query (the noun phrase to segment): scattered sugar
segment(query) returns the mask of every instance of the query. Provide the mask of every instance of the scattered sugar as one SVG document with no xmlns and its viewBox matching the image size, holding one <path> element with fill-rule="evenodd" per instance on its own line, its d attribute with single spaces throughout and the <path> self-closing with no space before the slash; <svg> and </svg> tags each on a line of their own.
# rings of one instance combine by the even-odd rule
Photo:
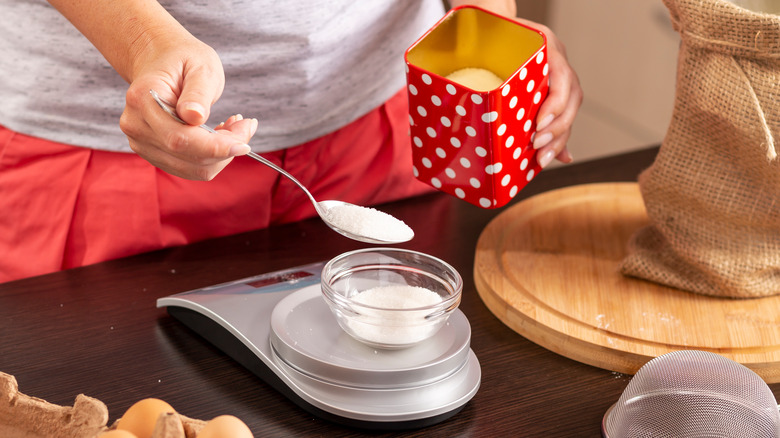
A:
<svg viewBox="0 0 780 438">
<path fill-rule="evenodd" d="M 371 208 L 347 204 L 349 205 L 339 205 L 328 209 L 326 214 L 329 222 L 341 229 L 350 233 L 388 242 L 401 242 L 411 240 L 414 236 L 413 230 L 402 221 L 384 212 Z"/>
<path fill-rule="evenodd" d="M 374 309 L 364 309 L 360 316 L 349 321 L 350 327 L 356 335 L 372 343 L 386 345 L 398 345 L 411 344 L 428 338 L 435 329 L 434 325 L 426 321 L 425 317 L 429 314 L 429 310 L 411 310 L 407 312 L 399 312 Z M 368 289 L 352 297 L 353 301 L 367 306 L 388 309 L 412 309 L 430 306 L 441 302 L 442 298 L 435 292 L 422 287 L 403 285 L 392 285 Z M 382 321 L 382 325 L 375 325 L 379 317 Z"/>
</svg>

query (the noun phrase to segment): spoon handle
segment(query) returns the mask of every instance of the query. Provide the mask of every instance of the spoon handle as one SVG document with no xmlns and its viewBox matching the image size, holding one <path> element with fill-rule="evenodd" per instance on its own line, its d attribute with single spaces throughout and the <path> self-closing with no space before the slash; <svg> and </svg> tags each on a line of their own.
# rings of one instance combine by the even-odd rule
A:
<svg viewBox="0 0 780 438">
<path fill-rule="evenodd" d="M 254 152 L 250 151 L 246 155 L 273 169 L 280 173 L 289 179 L 304 191 L 304 192 L 311 201 L 319 214 L 323 214 L 325 213 L 318 202 L 304 185 L 298 181 L 295 177 L 274 163 Z"/>
<path fill-rule="evenodd" d="M 246 155 L 275 170 L 289 179 L 304 191 L 315 207 L 318 213 L 322 215 L 324 212 L 322 208 L 307 188 L 292 175 L 274 163 L 254 152 L 251 151 Z M 154 90 L 150 90 L 150 93 L 158 105 L 173 118 L 182 124 L 187 124 L 184 120 L 180 118 L 172 105 L 166 101 Z M 198 127 L 212 133 L 217 133 L 217 131 L 207 125 L 203 124 Z"/>
</svg>

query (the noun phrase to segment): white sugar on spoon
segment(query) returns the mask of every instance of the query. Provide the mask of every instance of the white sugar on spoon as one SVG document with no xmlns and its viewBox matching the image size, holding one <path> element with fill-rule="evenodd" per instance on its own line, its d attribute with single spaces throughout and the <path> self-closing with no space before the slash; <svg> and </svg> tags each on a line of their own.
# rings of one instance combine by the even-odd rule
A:
<svg viewBox="0 0 780 438">
<path fill-rule="evenodd" d="M 363 241 L 370 239 L 374 243 L 399 243 L 411 240 L 414 236 L 413 230 L 402 221 L 388 214 L 372 208 L 349 204 L 337 204 L 327 208 L 326 213 L 327 218 L 326 222 L 333 225 L 334 230 L 364 237 Z"/>
<path fill-rule="evenodd" d="M 316 211 L 326 224 L 332 229 L 347 237 L 361 242 L 381 244 L 392 243 L 400 243 L 411 239 L 414 235 L 411 230 L 400 232 L 402 227 L 387 219 L 379 219 L 378 214 L 361 212 L 350 214 L 358 217 L 344 221 L 345 225 L 358 229 L 364 228 L 369 232 L 376 232 L 379 225 L 366 227 L 364 223 L 368 222 L 383 221 L 382 223 L 391 227 L 388 231 L 377 233 L 380 237 L 372 235 L 366 235 L 343 228 L 329 221 L 329 211 L 338 207 L 337 216 L 342 217 L 341 208 L 350 208 L 355 207 L 359 209 L 374 210 L 335 200 L 317 201 L 307 188 L 292 175 L 271 161 L 253 152 L 249 152 L 247 156 L 275 170 L 290 180 L 301 189 L 312 203 Z M 149 90 L 152 97 L 163 110 L 179 123 L 186 124 L 176 113 L 175 107 L 160 97 L 154 90 Z M 206 125 L 200 125 L 199 127 L 212 133 L 217 133 L 214 129 Z M 391 216 L 381 213 L 396 221 L 398 220 Z M 398 221 L 404 226 L 403 222 Z"/>
</svg>

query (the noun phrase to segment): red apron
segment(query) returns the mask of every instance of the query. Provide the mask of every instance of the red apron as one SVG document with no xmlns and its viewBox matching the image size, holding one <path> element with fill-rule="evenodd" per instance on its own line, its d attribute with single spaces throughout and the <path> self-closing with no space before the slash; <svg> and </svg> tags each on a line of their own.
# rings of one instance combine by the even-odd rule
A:
<svg viewBox="0 0 780 438">
<path fill-rule="evenodd" d="M 300 220 L 315 215 L 313 207 L 300 189 L 278 173 L 247 157 L 238 157 L 210 182 L 189 181 L 165 173 L 134 154 L 95 150 L 56 143 L 13 132 L 0 126 L 0 282 L 71 268 L 148 251 Z M 263 155 L 293 174 L 319 199 L 337 199 L 364 205 L 373 205 L 427 192 L 432 189 L 413 178 L 408 130 L 406 95 L 400 91 L 385 104 L 336 132 L 295 147 Z"/>
</svg>

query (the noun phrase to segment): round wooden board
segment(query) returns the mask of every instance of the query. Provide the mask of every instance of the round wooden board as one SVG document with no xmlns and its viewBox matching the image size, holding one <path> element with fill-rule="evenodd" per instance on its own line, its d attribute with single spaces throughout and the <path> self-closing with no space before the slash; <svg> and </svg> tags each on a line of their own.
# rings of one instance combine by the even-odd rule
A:
<svg viewBox="0 0 780 438">
<path fill-rule="evenodd" d="M 622 373 L 633 374 L 650 359 L 672 351 L 690 349 L 710 351 L 744 364 L 770 383 L 780 382 L 780 296 L 752 299 L 732 299 L 703 296 L 624 276 L 619 271 L 619 266 L 626 253 L 627 242 L 633 233 L 649 222 L 637 183 L 604 183 L 569 187 L 544 193 L 520 202 L 500 214 L 485 228 L 477 243 L 474 272 L 477 289 L 486 306 L 504 323 L 519 334 L 552 351 L 580 362 Z"/>
</svg>

